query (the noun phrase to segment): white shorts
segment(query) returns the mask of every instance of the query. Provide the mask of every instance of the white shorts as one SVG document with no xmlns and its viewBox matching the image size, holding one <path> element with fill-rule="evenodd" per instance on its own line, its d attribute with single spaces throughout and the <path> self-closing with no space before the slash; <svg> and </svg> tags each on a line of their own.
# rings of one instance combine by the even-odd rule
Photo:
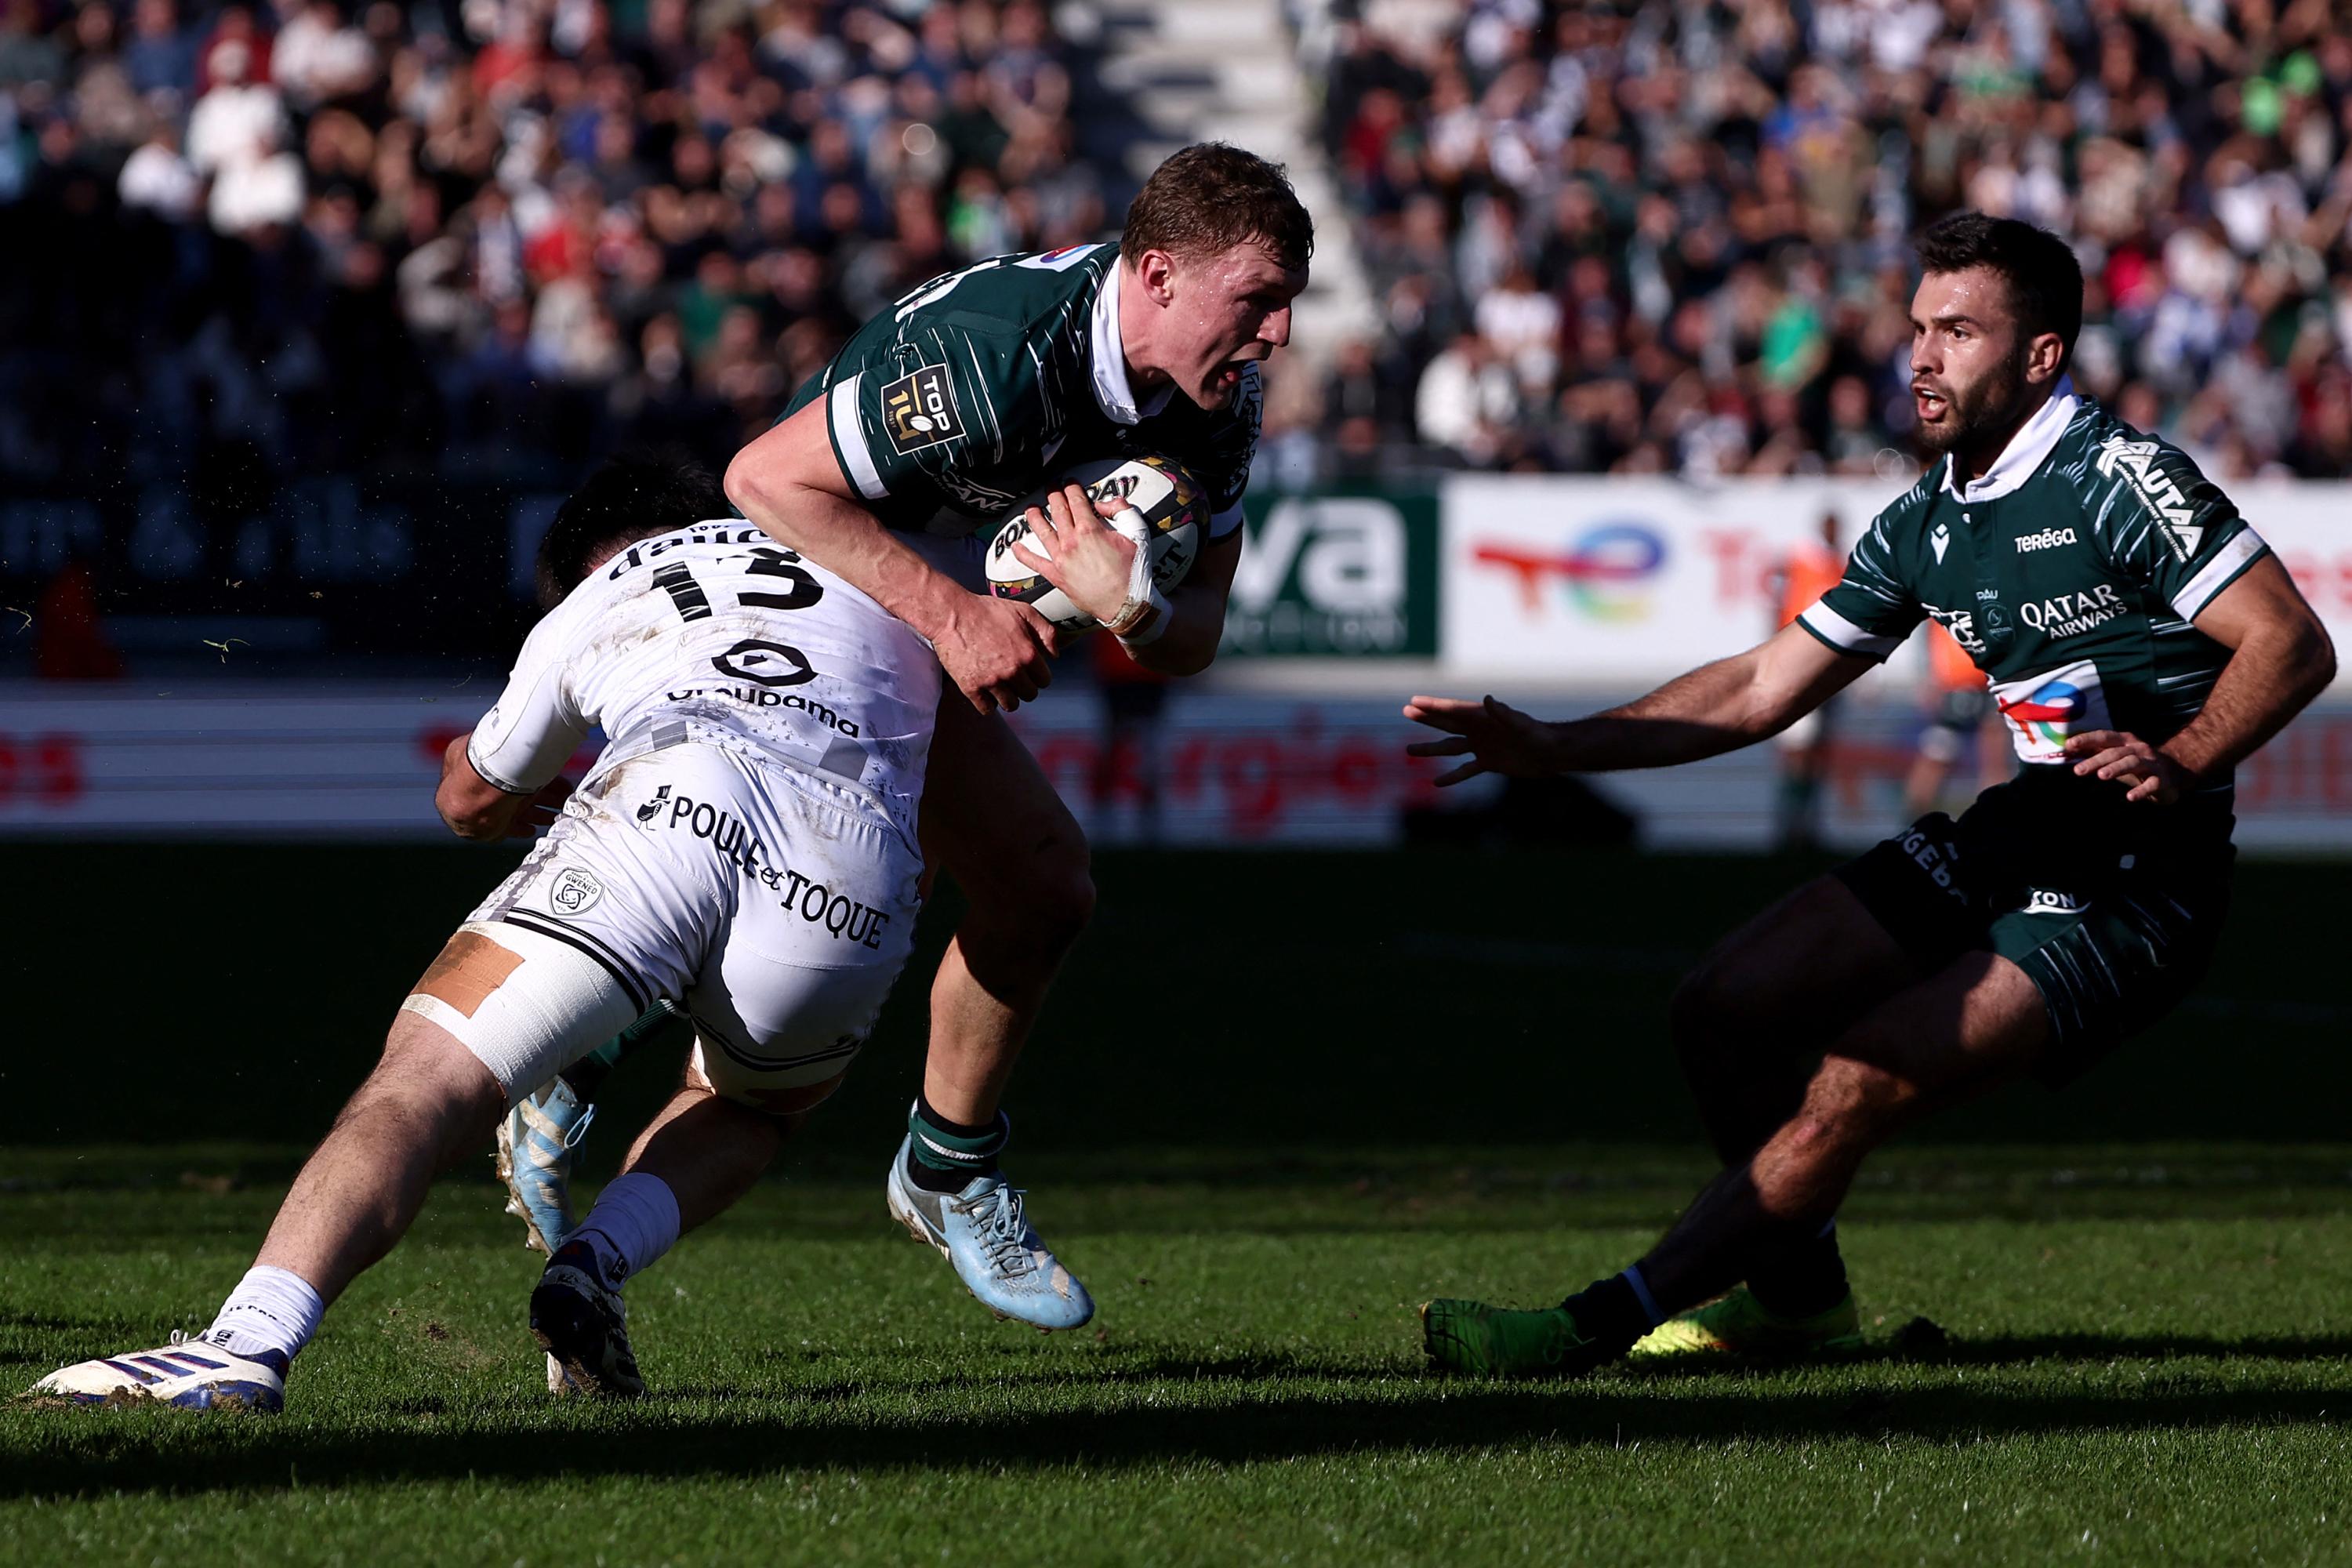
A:
<svg viewBox="0 0 2352 1568">
<path fill-rule="evenodd" d="M 689 742 L 637 756 L 584 784 L 520 867 L 479 909 L 404 1005 L 455 1033 L 494 1074 L 513 1104 L 601 1044 L 663 996 L 679 1002 L 696 1026 L 695 1066 L 721 1095 L 765 1111 L 800 1110 L 815 1102 L 810 1089 L 837 1079 L 861 1046 L 910 949 L 921 871 L 919 857 L 877 811 L 820 777 L 714 745 Z M 461 942 L 472 955 L 461 976 L 453 967 Z"/>
</svg>

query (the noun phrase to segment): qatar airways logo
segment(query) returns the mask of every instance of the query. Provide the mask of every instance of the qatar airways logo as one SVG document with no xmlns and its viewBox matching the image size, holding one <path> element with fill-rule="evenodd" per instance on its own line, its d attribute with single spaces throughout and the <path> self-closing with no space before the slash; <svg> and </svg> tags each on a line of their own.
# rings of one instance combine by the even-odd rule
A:
<svg viewBox="0 0 2352 1568">
<path fill-rule="evenodd" d="M 2027 601 L 2019 606 L 2019 616 L 2026 626 L 2054 639 L 2074 637 L 2113 620 L 2126 612 L 2118 591 L 2111 584 L 2102 584 L 2085 592 L 2056 595 L 2040 601 Z"/>
</svg>

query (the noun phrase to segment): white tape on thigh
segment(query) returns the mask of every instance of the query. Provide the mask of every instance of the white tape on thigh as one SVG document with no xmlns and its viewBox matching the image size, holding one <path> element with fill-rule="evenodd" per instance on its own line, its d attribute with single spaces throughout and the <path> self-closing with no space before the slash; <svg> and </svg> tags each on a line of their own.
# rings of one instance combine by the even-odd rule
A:
<svg viewBox="0 0 2352 1568">
<path fill-rule="evenodd" d="M 467 922 L 459 931 L 488 942 L 520 961 L 480 994 L 462 996 L 467 1007 L 420 990 L 403 1002 L 401 1010 L 414 1013 L 456 1036 L 494 1075 L 511 1106 L 635 1020 L 639 1012 L 617 980 L 594 959 L 556 939 L 501 921 Z"/>
</svg>

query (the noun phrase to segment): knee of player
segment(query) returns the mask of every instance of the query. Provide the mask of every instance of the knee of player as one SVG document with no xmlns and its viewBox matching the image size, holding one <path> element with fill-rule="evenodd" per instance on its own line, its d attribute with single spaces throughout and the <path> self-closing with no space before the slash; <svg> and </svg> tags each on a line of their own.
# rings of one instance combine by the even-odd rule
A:
<svg viewBox="0 0 2352 1568">
<path fill-rule="evenodd" d="M 1797 1117 L 1790 1128 L 1790 1141 L 1799 1151 L 1824 1153 L 1858 1152 L 1874 1146 L 1888 1135 L 1917 1093 L 1915 1086 L 1900 1076 L 1867 1063 L 1834 1055 L 1825 1058 L 1810 1085 Z"/>
<path fill-rule="evenodd" d="M 1025 938 L 1041 948 L 1057 952 L 1076 941 L 1094 917 L 1097 897 L 1087 845 L 1082 841 L 1058 843 L 1032 860 L 1016 879 L 1003 888 L 1007 913 L 1016 915 Z"/>
</svg>

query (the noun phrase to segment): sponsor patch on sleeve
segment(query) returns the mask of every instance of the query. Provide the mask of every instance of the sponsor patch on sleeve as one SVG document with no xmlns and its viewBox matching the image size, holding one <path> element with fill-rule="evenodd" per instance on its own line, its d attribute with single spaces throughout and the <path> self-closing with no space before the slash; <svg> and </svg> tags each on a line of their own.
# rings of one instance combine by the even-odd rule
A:
<svg viewBox="0 0 2352 1568">
<path fill-rule="evenodd" d="M 901 455 L 958 438 L 965 433 L 949 370 L 945 365 L 925 365 L 884 387 L 881 403 L 884 428 L 895 450 Z"/>
</svg>

